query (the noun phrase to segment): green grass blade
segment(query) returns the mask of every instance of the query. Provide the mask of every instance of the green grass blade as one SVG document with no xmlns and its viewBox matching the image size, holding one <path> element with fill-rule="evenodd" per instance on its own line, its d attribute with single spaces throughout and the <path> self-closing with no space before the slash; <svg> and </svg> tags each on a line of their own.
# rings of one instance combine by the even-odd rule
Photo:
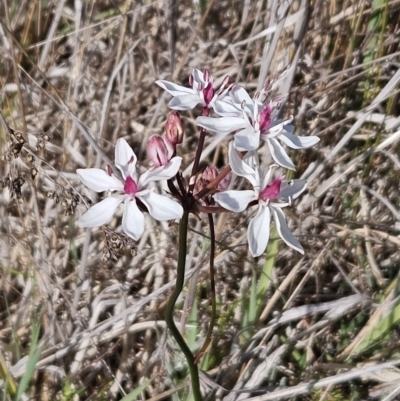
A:
<svg viewBox="0 0 400 401">
<path fill-rule="evenodd" d="M 271 239 L 268 244 L 265 263 L 264 264 L 258 284 L 257 293 L 257 314 L 259 315 L 261 312 L 264 304 L 265 296 L 272 283 L 271 277 L 273 269 L 275 264 L 275 260 L 278 250 L 279 243 L 276 230 L 274 229 L 272 233 Z"/>
<path fill-rule="evenodd" d="M 32 356 L 30 356 L 28 361 L 27 368 L 24 374 L 18 387 L 18 391 L 15 398 L 15 401 L 19 401 L 21 398 L 29 383 L 29 382 L 33 376 L 42 351 L 42 347 L 41 347 L 35 351 Z"/>
<path fill-rule="evenodd" d="M 32 331 L 31 347 L 30 348 L 29 357 L 26 370 L 24 374 L 18 387 L 17 393 L 14 399 L 16 401 L 20 400 L 25 390 L 27 389 L 29 382 L 33 376 L 42 351 L 42 347 L 37 348 L 40 330 L 40 325 L 37 320 L 34 325 Z"/>
</svg>

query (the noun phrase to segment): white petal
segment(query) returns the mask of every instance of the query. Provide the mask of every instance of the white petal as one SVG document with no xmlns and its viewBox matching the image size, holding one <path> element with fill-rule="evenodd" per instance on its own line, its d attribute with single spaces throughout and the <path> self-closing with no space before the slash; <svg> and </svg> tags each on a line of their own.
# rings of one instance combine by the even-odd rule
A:
<svg viewBox="0 0 400 401">
<path fill-rule="evenodd" d="M 284 214 L 281 209 L 277 208 L 270 207 L 272 213 L 275 221 L 277 230 L 279 235 L 286 244 L 300 253 L 304 255 L 304 250 L 297 239 L 292 233 L 287 225 Z"/>
<path fill-rule="evenodd" d="M 154 82 L 173 96 L 181 96 L 189 93 L 192 94 L 194 93 L 193 89 L 184 87 L 168 81 L 160 80 L 158 80 Z"/>
<path fill-rule="evenodd" d="M 172 98 L 170 102 L 169 103 L 169 107 L 174 110 L 190 110 L 194 109 L 197 105 L 203 102 L 202 98 L 196 94 L 187 94 L 178 96 Z"/>
<path fill-rule="evenodd" d="M 271 154 L 271 155 L 276 162 L 277 163 L 281 166 L 286 168 L 294 170 L 295 168 L 294 164 L 293 163 L 283 148 L 275 138 L 268 138 L 266 141 L 269 147 Z"/>
<path fill-rule="evenodd" d="M 226 117 L 231 116 L 239 117 L 243 114 L 242 111 L 229 102 L 229 99 L 225 100 L 218 100 L 214 103 L 213 108 L 213 109 L 218 115 Z"/>
<path fill-rule="evenodd" d="M 253 168 L 252 168 L 241 159 L 240 158 L 235 149 L 232 141 L 229 144 L 229 163 L 233 171 L 236 175 L 241 176 L 245 178 L 250 181 L 253 187 L 260 187 L 259 176 Z"/>
<path fill-rule="evenodd" d="M 146 206 L 151 216 L 155 219 L 160 221 L 164 221 L 178 219 L 182 217 L 183 213 L 183 209 L 181 205 L 175 201 L 165 196 L 157 194 L 153 192 L 149 192 L 142 196 L 141 197 L 138 193 L 137 196 Z"/>
<path fill-rule="evenodd" d="M 253 102 L 253 101 L 247 92 L 244 88 L 238 85 L 236 85 L 230 90 L 229 95 L 231 99 L 234 104 L 241 105 L 244 100 L 246 105 L 254 103 Z"/>
<path fill-rule="evenodd" d="M 243 156 L 242 160 L 252 168 L 255 170 L 259 169 L 260 168 L 260 164 L 258 154 L 256 150 L 252 150 L 254 151 L 249 151 Z"/>
<path fill-rule="evenodd" d="M 302 179 L 295 180 L 289 181 L 284 181 L 282 182 L 280 192 L 278 198 L 287 202 L 289 201 L 289 197 L 292 199 L 296 199 L 306 188 L 307 184 L 307 181 Z"/>
<path fill-rule="evenodd" d="M 279 135 L 285 130 L 286 132 L 286 129 L 290 130 L 291 125 L 289 125 L 292 120 L 293 119 L 288 119 L 290 120 L 278 120 L 274 121 L 269 129 L 261 134 L 261 138 L 265 141 L 269 138 L 275 138 Z"/>
<path fill-rule="evenodd" d="M 293 135 L 291 133 L 287 132 L 283 131 L 285 132 L 282 132 L 278 139 L 280 140 L 288 146 L 294 149 L 303 149 L 311 147 L 320 141 L 320 138 L 315 136 L 307 136 L 305 137 Z"/>
<path fill-rule="evenodd" d="M 93 168 L 87 169 L 77 169 L 76 172 L 83 184 L 92 190 L 96 192 L 123 190 L 123 183 L 114 176 L 109 176 L 104 170 Z"/>
<path fill-rule="evenodd" d="M 249 225 L 247 234 L 249 246 L 250 251 L 253 257 L 260 256 L 265 250 L 267 246 L 269 240 L 270 234 L 270 212 L 269 208 L 260 205 L 258 211 L 256 215 L 251 221 Z"/>
<path fill-rule="evenodd" d="M 158 167 L 153 170 L 149 170 L 140 176 L 139 181 L 139 188 L 146 187 L 149 182 L 167 180 L 175 176 L 179 169 L 182 161 L 181 157 L 176 156 L 169 161 L 166 165 Z"/>
<path fill-rule="evenodd" d="M 130 237 L 137 241 L 143 233 L 145 228 L 145 221 L 143 213 L 139 209 L 134 199 L 130 199 L 125 201 L 125 209 L 123 215 L 122 223 L 123 231 Z"/>
<path fill-rule="evenodd" d="M 221 118 L 203 117 L 203 116 L 196 119 L 196 125 L 206 129 L 209 131 L 217 133 L 226 134 L 248 126 L 248 122 L 242 118 L 236 117 L 221 117 Z"/>
<path fill-rule="evenodd" d="M 86 213 L 82 215 L 78 221 L 79 227 L 87 227 L 85 228 L 93 227 L 97 227 L 107 223 L 112 217 L 115 211 L 118 206 L 124 199 L 124 197 L 109 197 L 95 205 L 90 208 Z"/>
<path fill-rule="evenodd" d="M 192 75 L 193 79 L 196 84 L 204 86 L 205 83 L 204 76 L 203 72 L 197 69 L 193 69 Z"/>
<path fill-rule="evenodd" d="M 252 126 L 240 131 L 234 135 L 234 145 L 237 150 L 242 151 L 249 151 L 258 149 L 260 141 L 259 132 L 256 132 Z"/>
<path fill-rule="evenodd" d="M 267 171 L 265 175 L 262 179 L 262 183 L 260 188 L 263 189 L 270 183 L 272 172 L 274 167 L 278 167 L 275 165 L 271 165 Z"/>
<path fill-rule="evenodd" d="M 237 191 L 235 190 L 229 190 L 222 192 L 218 193 L 213 196 L 216 201 L 223 207 L 228 210 L 235 212 L 239 212 L 244 211 L 250 202 L 257 199 L 254 191 L 250 190 Z"/>
<path fill-rule="evenodd" d="M 124 138 L 119 138 L 116 144 L 115 151 L 115 164 L 122 174 L 124 179 L 129 175 L 134 179 L 136 178 L 135 175 L 136 166 L 137 158 L 135 154 L 132 149 Z"/>
</svg>

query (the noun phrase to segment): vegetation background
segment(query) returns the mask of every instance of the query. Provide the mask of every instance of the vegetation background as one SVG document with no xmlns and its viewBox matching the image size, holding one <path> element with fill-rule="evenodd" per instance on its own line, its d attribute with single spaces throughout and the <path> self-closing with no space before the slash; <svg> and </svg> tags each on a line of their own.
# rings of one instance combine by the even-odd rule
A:
<svg viewBox="0 0 400 401">
<path fill-rule="evenodd" d="M 96 197 L 81 185 L 75 173 L 76 168 L 105 167 L 107 157 L 113 160 L 113 147 L 118 137 L 127 139 L 145 166 L 148 136 L 162 133 L 169 97 L 153 83 L 158 78 L 185 84 L 193 68 L 208 68 L 218 83 L 227 74 L 251 93 L 261 88 L 267 76 L 285 71 L 280 93 L 290 92 L 282 115 L 294 115 L 297 134 L 319 136 L 322 140 L 314 149 L 290 154 L 298 167 L 292 178 L 307 177 L 310 189 L 291 210 L 290 224 L 306 251 L 303 258 L 277 240 L 271 241 L 264 258 L 248 259 L 245 239 L 247 218 L 224 214 L 215 219 L 219 249 L 216 257 L 218 316 L 212 346 L 200 362 L 202 386 L 207 400 L 400 400 L 400 326 L 400 242 L 399 77 L 400 0 L 379 0 L 157 1 L 109 0 L 2 0 L 0 4 L 0 188 L 0 348 L 1 400 L 190 400 L 184 359 L 166 333 L 163 320 L 165 304 L 175 278 L 177 226 L 148 221 L 148 229 L 138 244 L 121 235 L 118 217 L 105 228 L 81 230 L 75 222 Z M 207 222 L 192 218 L 188 260 L 188 282 L 175 314 L 193 351 L 202 346 L 210 317 Z M 187 131 L 180 152 L 187 167 L 197 146 L 196 112 L 181 114 Z M 226 161 L 227 143 L 214 148 L 208 159 L 221 167 Z"/>
</svg>

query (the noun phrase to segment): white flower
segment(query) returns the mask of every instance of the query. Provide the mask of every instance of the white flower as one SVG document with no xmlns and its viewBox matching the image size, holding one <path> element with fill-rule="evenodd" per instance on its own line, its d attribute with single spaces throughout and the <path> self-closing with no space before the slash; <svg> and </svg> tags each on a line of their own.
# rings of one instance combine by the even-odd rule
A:
<svg viewBox="0 0 400 401">
<path fill-rule="evenodd" d="M 223 99 L 229 89 L 229 76 L 225 77 L 222 85 L 218 91 L 215 91 L 213 84 L 213 79 L 208 70 L 205 70 L 203 74 L 200 70 L 194 69 L 189 79 L 189 81 L 191 88 L 184 87 L 180 85 L 167 81 L 161 80 L 156 81 L 157 86 L 158 85 L 174 97 L 169 103 L 169 108 L 176 110 L 189 110 L 193 109 L 198 105 L 211 109 Z"/>
<path fill-rule="evenodd" d="M 290 169 L 296 168 L 279 141 L 293 149 L 304 149 L 312 146 L 319 142 L 319 138 L 315 136 L 311 136 L 305 137 L 293 135 L 294 128 L 291 124 L 292 118 L 285 120 L 278 120 L 277 115 L 278 111 L 276 102 L 271 102 L 266 106 L 257 100 L 253 100 L 243 88 L 236 86 L 229 91 L 229 101 L 226 99 L 214 110 L 223 117 L 219 118 L 205 117 L 197 117 L 196 124 L 212 132 L 223 134 L 229 134 L 230 132 L 237 131 L 234 137 L 234 145 L 237 150 L 242 151 L 248 151 L 258 149 L 260 143 L 260 139 L 266 142 L 273 158 L 280 166 Z"/>
<path fill-rule="evenodd" d="M 96 168 L 80 169 L 76 171 L 84 185 L 96 192 L 110 191 L 115 193 L 89 209 L 78 221 L 79 227 L 95 227 L 103 225 L 110 220 L 118 206 L 124 201 L 125 207 L 122 220 L 122 226 L 125 233 L 135 240 L 139 239 L 145 228 L 145 220 L 142 212 L 137 205 L 137 201 L 146 207 L 151 216 L 157 220 L 162 221 L 182 218 L 183 210 L 181 205 L 165 196 L 157 194 L 153 191 L 152 182 L 169 179 L 175 176 L 179 169 L 182 159 L 181 157 L 174 157 L 165 165 L 146 172 L 139 177 L 136 168 L 137 157 L 126 141 L 122 138 L 117 141 L 115 149 L 115 164 L 121 173 L 122 180 L 112 175 L 110 167 L 108 172 Z"/>
<path fill-rule="evenodd" d="M 271 181 L 272 168 L 270 167 L 265 176 L 259 168 L 257 159 L 254 154 L 251 159 L 254 163 L 254 168 L 240 159 L 231 142 L 229 145 L 229 160 L 233 172 L 239 176 L 245 177 L 253 185 L 253 190 L 245 190 L 241 191 L 233 190 L 218 193 L 214 195 L 214 199 L 223 207 L 228 210 L 235 212 L 239 212 L 244 211 L 251 202 L 258 202 L 258 211 L 250 223 L 248 229 L 248 241 L 250 251 L 253 257 L 259 256 L 265 251 L 270 235 L 270 225 L 271 215 L 275 222 L 279 235 L 288 246 L 304 254 L 303 248 L 288 228 L 282 208 L 291 204 L 292 200 L 297 198 L 306 188 L 306 180 L 300 180 L 284 181 L 280 178 Z"/>
</svg>

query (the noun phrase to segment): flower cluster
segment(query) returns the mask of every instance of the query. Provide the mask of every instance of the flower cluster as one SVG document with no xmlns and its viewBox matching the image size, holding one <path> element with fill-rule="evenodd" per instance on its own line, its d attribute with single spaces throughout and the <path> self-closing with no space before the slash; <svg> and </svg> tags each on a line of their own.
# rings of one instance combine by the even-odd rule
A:
<svg viewBox="0 0 400 401">
<path fill-rule="evenodd" d="M 214 87 L 214 81 L 207 69 L 203 72 L 195 69 L 190 76 L 188 88 L 163 80 L 155 82 L 172 96 L 169 106 L 173 110 L 165 125 L 164 134 L 151 137 L 148 144 L 148 154 L 151 161 L 151 169 L 138 175 L 136 155 L 124 139 L 118 139 L 115 150 L 115 165 L 120 173 L 117 177 L 109 165 L 105 171 L 98 169 L 78 169 L 77 173 L 82 182 L 91 189 L 97 192 L 110 191 L 111 195 L 88 210 L 79 220 L 80 227 L 93 227 L 102 225 L 109 221 L 119 205 L 124 204 L 122 223 L 123 232 L 137 241 L 145 229 L 144 211 L 159 221 L 179 219 L 185 211 L 197 213 L 196 203 L 201 199 L 206 200 L 207 213 L 225 211 L 242 212 L 256 205 L 257 210 L 248 227 L 248 240 L 250 253 L 255 257 L 260 255 L 265 251 L 270 235 L 270 222 L 272 218 L 280 236 L 286 244 L 300 253 L 304 253 L 303 248 L 288 227 L 282 209 L 290 205 L 306 188 L 306 180 L 285 181 L 283 177 L 274 175 L 276 168 L 296 169 L 283 145 L 293 149 L 306 149 L 316 144 L 320 138 L 313 136 L 304 137 L 294 135 L 293 117 L 283 120 L 279 118 L 280 100 L 271 98 L 263 99 L 266 94 L 259 94 L 252 99 L 245 89 L 231 83 L 229 76 L 225 77 L 218 89 Z M 209 166 L 202 172 L 197 170 L 202 149 L 202 145 L 197 150 L 189 187 L 178 172 L 183 159 L 177 155 L 177 146 L 183 142 L 184 129 L 177 110 L 191 110 L 197 107 L 202 108 L 203 114 L 196 121 L 196 125 L 202 128 L 200 135 L 205 135 L 206 131 L 221 134 L 222 139 L 232 134 L 233 138 L 229 144 L 229 166 L 233 173 L 248 180 L 253 189 L 239 190 L 228 190 L 227 174 L 219 174 L 215 167 Z M 275 164 L 266 168 L 260 166 L 258 149 L 265 142 Z M 170 193 L 176 200 L 157 193 L 153 182 L 167 180 Z M 216 201 L 220 207 L 212 209 Z M 197 192 L 193 196 L 193 184 Z M 203 144 L 204 137 L 198 142 Z"/>
</svg>

